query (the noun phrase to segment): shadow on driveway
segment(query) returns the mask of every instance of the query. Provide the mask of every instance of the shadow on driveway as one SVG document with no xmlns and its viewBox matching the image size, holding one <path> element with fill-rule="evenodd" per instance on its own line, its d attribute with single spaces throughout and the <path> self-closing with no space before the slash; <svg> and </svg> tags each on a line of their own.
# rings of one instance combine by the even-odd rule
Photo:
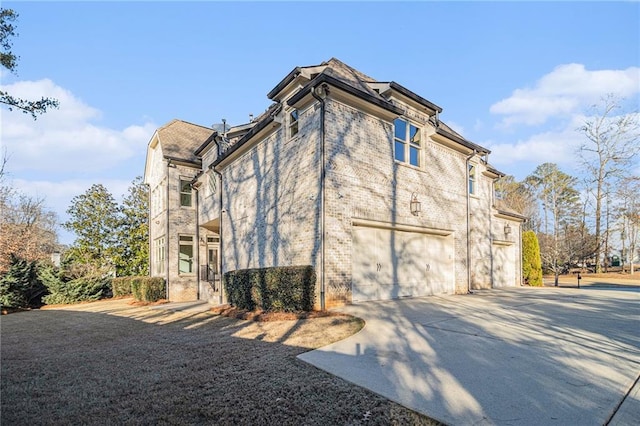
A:
<svg viewBox="0 0 640 426">
<path fill-rule="evenodd" d="M 516 288 L 516 289 L 481 291 L 471 295 L 443 296 L 349 305 L 341 310 L 364 319 L 367 325 L 361 332 L 347 339 L 317 350 L 299 355 L 300 359 L 445 423 L 454 425 L 481 424 L 535 425 L 544 424 L 577 424 L 586 425 L 629 424 L 630 419 L 640 419 L 640 411 L 637 388 L 632 390 L 640 371 L 640 293 L 631 291 Z"/>
</svg>

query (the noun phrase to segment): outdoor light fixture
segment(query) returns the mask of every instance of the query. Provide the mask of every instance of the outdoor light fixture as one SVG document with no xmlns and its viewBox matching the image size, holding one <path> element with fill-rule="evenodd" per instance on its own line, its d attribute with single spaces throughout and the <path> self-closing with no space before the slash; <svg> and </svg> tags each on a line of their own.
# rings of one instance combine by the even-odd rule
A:
<svg viewBox="0 0 640 426">
<path fill-rule="evenodd" d="M 421 204 L 417 199 L 417 197 L 415 193 L 413 193 L 412 196 L 410 203 L 410 208 L 411 214 L 415 215 L 416 216 L 420 213 L 421 209 Z"/>
<path fill-rule="evenodd" d="M 511 228 L 509 224 L 507 223 L 504 228 L 504 231 L 505 235 L 509 235 L 511 232 Z"/>
</svg>

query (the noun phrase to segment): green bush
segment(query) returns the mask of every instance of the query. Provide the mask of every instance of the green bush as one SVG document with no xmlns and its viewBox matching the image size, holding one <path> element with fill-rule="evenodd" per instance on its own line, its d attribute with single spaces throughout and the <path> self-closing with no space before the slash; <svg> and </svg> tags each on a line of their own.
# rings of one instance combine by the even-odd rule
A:
<svg viewBox="0 0 640 426">
<path fill-rule="evenodd" d="M 122 284 L 123 287 L 128 287 L 130 293 L 135 299 L 139 301 L 154 302 L 165 298 L 166 294 L 165 279 L 160 277 L 136 276 L 132 276 L 130 277 L 119 277 L 127 284 Z"/>
<path fill-rule="evenodd" d="M 39 265 L 34 261 L 28 261 L 11 254 L 9 270 L 0 277 L 0 305 L 6 307 L 21 308 L 40 307 L 42 304 L 42 297 L 47 294 L 47 289 L 38 276 Z"/>
<path fill-rule="evenodd" d="M 72 277 L 66 274 L 64 270 L 55 268 L 51 266 L 42 269 L 39 274 L 39 277 L 47 288 L 50 294 L 42 298 L 44 303 L 49 304 L 67 304 L 85 301 L 92 301 L 111 296 L 111 279 L 103 274 L 96 273 L 77 277 Z"/>
<path fill-rule="evenodd" d="M 542 265 L 539 244 L 537 236 L 533 231 L 529 230 L 524 232 L 522 236 L 522 271 L 525 284 L 532 286 L 543 286 L 542 275 Z"/>
<path fill-rule="evenodd" d="M 117 277 L 112 279 L 111 283 L 113 296 L 116 297 L 128 296 L 132 295 L 131 282 L 131 277 Z"/>
<path fill-rule="evenodd" d="M 252 310 L 257 308 L 267 311 L 293 312 L 298 311 L 309 311 L 313 309 L 315 293 L 316 275 L 312 266 L 288 266 L 284 267 L 258 268 L 233 271 L 225 273 L 224 278 L 225 288 L 229 303 L 241 309 Z"/>
</svg>

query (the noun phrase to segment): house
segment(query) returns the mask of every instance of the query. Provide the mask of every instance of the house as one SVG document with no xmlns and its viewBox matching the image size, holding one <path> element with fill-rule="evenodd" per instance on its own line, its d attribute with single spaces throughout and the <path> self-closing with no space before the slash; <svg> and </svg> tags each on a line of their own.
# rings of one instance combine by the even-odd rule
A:
<svg viewBox="0 0 640 426">
<path fill-rule="evenodd" d="M 326 308 L 354 302 L 449 293 L 466 293 L 474 289 L 521 285 L 521 226 L 524 216 L 495 206 L 493 185 L 503 174 L 488 164 L 490 150 L 467 140 L 439 119 L 442 108 L 394 81 L 379 82 L 334 58 L 318 65 L 293 68 L 267 95 L 273 104 L 262 114 L 246 124 L 215 129 L 175 120 L 156 131 L 149 144 L 144 178 L 150 189 L 150 274 L 167 278 L 169 300 L 201 300 L 224 302 L 221 273 L 240 269 L 290 265 L 312 265 L 317 273 L 316 308 Z"/>
</svg>

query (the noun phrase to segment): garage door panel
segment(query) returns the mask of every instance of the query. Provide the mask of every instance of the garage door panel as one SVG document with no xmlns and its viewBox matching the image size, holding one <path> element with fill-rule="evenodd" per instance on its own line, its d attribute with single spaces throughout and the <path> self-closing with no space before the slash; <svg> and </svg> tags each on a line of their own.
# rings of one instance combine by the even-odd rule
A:
<svg viewBox="0 0 640 426">
<path fill-rule="evenodd" d="M 353 227 L 353 301 L 394 299 L 400 297 L 414 297 L 449 292 L 453 292 L 454 284 L 453 236 L 444 237 L 420 233 L 361 227 Z"/>
</svg>

